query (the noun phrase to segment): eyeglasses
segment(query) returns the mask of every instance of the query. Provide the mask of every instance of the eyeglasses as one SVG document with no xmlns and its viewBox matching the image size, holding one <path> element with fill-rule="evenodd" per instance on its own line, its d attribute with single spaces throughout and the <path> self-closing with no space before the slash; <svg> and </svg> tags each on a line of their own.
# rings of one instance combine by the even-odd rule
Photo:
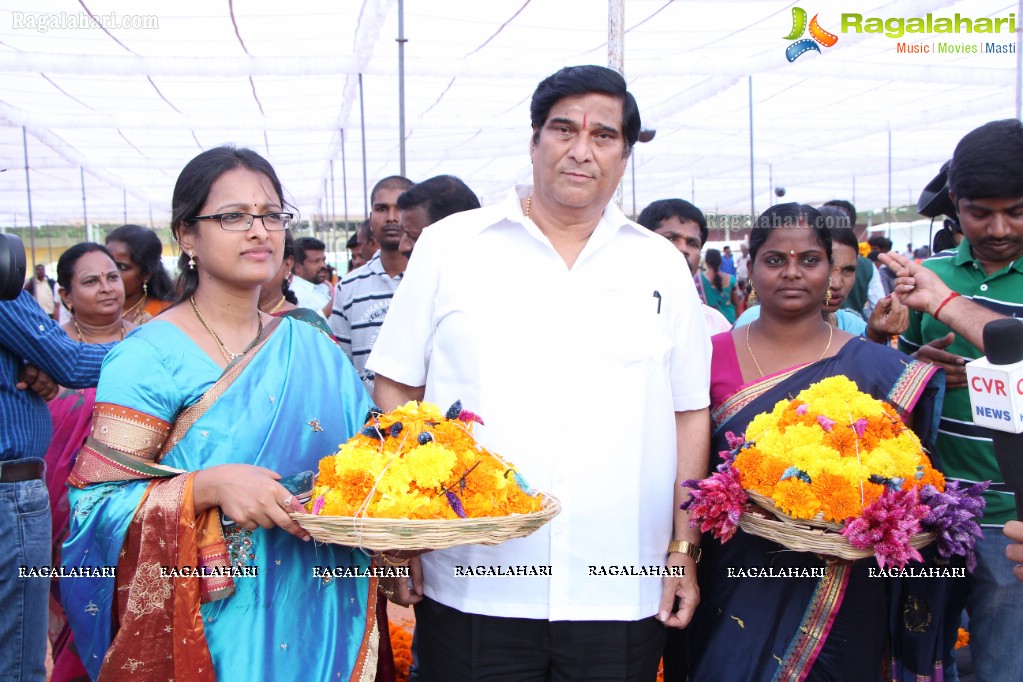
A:
<svg viewBox="0 0 1023 682">
<path fill-rule="evenodd" d="M 261 219 L 264 227 L 268 231 L 283 231 L 288 229 L 294 217 L 293 213 L 276 212 L 259 215 L 237 212 L 225 213 L 194 217 L 193 220 L 218 220 L 225 231 L 249 231 L 257 218 Z"/>
</svg>

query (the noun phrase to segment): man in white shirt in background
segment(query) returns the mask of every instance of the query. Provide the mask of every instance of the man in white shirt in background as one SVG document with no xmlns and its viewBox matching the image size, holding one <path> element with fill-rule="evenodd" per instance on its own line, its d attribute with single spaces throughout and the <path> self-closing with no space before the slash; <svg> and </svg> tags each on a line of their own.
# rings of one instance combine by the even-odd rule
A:
<svg viewBox="0 0 1023 682">
<path fill-rule="evenodd" d="M 653 680 L 664 645 L 664 625 L 684 628 L 700 598 L 695 575 L 700 535 L 678 505 L 689 496 L 680 481 L 707 476 L 709 441 L 709 343 L 698 298 L 682 255 L 663 239 L 627 219 L 611 200 L 641 129 L 638 108 L 621 75 L 601 66 L 566 67 L 539 84 L 531 103 L 533 184 L 517 187 L 499 204 L 450 216 L 424 230 L 367 365 L 376 375 L 375 402 L 386 411 L 415 398 L 447 407 L 458 399 L 486 422 L 474 431 L 481 444 L 511 461 L 534 488 L 560 498 L 562 513 L 531 535 L 495 546 L 469 545 L 424 554 L 411 560 L 412 587 L 402 578 L 384 586 L 398 604 L 416 603 L 420 680 L 431 681 L 583 679 Z M 547 569 L 542 576 L 457 576 L 458 566 Z M 672 567 L 671 576 L 643 573 L 650 567 Z"/>
<path fill-rule="evenodd" d="M 295 240 L 293 244 L 295 259 L 292 271 L 294 276 L 290 283 L 290 287 L 297 297 L 299 307 L 311 309 L 326 317 L 325 310 L 330 302 L 330 290 L 324 290 L 323 286 L 328 276 L 325 253 L 326 245 L 319 239 L 312 237 L 302 237 Z"/>
<path fill-rule="evenodd" d="M 709 235 L 706 219 L 702 211 L 688 201 L 675 198 L 654 201 L 641 212 L 637 219 L 638 223 L 669 240 L 684 256 L 695 282 L 699 271 L 701 250 Z M 720 311 L 703 303 L 703 311 L 709 335 L 730 331 L 732 326 Z"/>
</svg>

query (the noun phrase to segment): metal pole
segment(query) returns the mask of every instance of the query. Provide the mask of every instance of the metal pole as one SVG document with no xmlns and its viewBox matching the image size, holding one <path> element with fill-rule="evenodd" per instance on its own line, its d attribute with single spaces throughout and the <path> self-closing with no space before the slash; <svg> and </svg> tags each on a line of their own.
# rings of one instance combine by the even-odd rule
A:
<svg viewBox="0 0 1023 682">
<path fill-rule="evenodd" d="M 754 158 L 753 97 L 752 74 L 748 78 L 748 98 L 749 120 L 749 149 L 750 159 L 749 163 L 750 179 L 750 226 L 755 220 L 754 160 Z M 726 222 L 725 235 L 725 241 L 729 241 L 729 228 Z"/>
<path fill-rule="evenodd" d="M 123 213 L 124 223 L 127 224 L 127 219 L 126 196 L 126 188 L 122 188 L 123 202 Z"/>
<path fill-rule="evenodd" d="M 32 259 L 32 267 L 34 267 L 36 260 L 36 254 L 34 234 L 34 226 L 32 206 L 27 148 L 27 132 L 25 126 L 22 126 L 23 134 L 23 147 L 26 181 L 26 187 L 28 204 L 29 222 L 30 244 Z"/>
<path fill-rule="evenodd" d="M 1016 119 L 1023 119 L 1023 0 L 1018 0 L 1016 18 L 1017 26 L 1016 35 Z"/>
<path fill-rule="evenodd" d="M 404 35 L 404 0 L 398 0 L 398 60 L 399 82 L 399 135 L 400 175 L 406 176 L 405 128 L 405 99 L 404 76 L 404 48 L 407 41 Z"/>
<path fill-rule="evenodd" d="M 366 142 L 364 101 L 363 84 L 362 74 L 360 72 L 359 77 L 360 124 L 361 128 L 362 156 L 363 178 L 364 217 L 369 219 L 369 195 L 367 165 Z"/>
<path fill-rule="evenodd" d="M 691 203 L 695 205 L 695 177 L 691 177 Z"/>
<path fill-rule="evenodd" d="M 636 204 L 636 191 L 635 168 L 635 149 L 630 162 L 632 181 L 632 218 L 634 219 L 638 216 Z"/>
<path fill-rule="evenodd" d="M 349 221 L 348 196 L 347 189 L 346 159 L 345 152 L 345 133 L 344 129 L 340 129 L 341 139 L 342 178 L 343 190 L 343 201 L 344 219 L 347 235 L 347 228 Z"/>
<path fill-rule="evenodd" d="M 887 211 L 889 226 L 893 219 L 892 204 L 892 135 L 889 121 L 888 136 L 888 209 Z"/>
<path fill-rule="evenodd" d="M 80 173 L 82 194 L 83 212 L 83 218 L 84 240 L 89 242 L 89 228 L 87 216 L 86 194 L 84 180 L 84 168 L 80 166 Z"/>
<path fill-rule="evenodd" d="M 608 0 L 608 67 L 616 70 L 624 76 L 624 0 Z M 620 182 L 614 197 L 614 202 L 620 209 L 623 204 L 623 192 L 622 185 Z M 630 161 L 630 165 L 633 165 L 633 178 L 635 171 L 634 167 L 635 159 L 634 155 L 635 149 L 633 149 L 633 157 Z M 632 198 L 635 204 L 635 191 Z"/>
<path fill-rule="evenodd" d="M 851 201 L 855 206 L 856 200 L 856 179 L 854 174 L 852 177 L 852 196 Z"/>
<path fill-rule="evenodd" d="M 774 194 L 773 171 L 773 164 L 769 164 L 769 189 L 768 187 L 769 195 L 769 206 L 774 206 Z"/>
</svg>

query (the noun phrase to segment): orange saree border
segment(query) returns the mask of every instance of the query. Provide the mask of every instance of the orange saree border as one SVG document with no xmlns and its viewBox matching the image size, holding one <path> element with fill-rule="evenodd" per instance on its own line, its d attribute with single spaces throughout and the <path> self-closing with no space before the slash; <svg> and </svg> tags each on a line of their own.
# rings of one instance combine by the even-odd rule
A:
<svg viewBox="0 0 1023 682">
<path fill-rule="evenodd" d="M 194 514 L 193 489 L 194 473 L 150 482 L 129 528 L 117 570 L 117 630 L 103 661 L 100 676 L 105 682 L 135 679 L 187 679 L 199 682 L 215 682 L 213 663 L 206 643 L 199 606 L 200 580 L 196 577 L 167 577 L 164 571 L 175 568 L 191 568 L 183 565 L 182 557 L 197 557 L 197 520 Z"/>
</svg>

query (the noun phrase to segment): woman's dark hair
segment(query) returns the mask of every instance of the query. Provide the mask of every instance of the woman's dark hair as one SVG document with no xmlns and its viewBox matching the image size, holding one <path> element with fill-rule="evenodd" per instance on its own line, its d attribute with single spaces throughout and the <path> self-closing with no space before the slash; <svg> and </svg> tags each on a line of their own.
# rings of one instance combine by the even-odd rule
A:
<svg viewBox="0 0 1023 682">
<path fill-rule="evenodd" d="M 70 293 L 72 289 L 72 281 L 76 264 L 81 257 L 91 252 L 100 252 L 108 256 L 113 262 L 113 257 L 106 247 L 100 244 L 92 242 L 81 242 L 70 247 L 59 257 L 57 265 L 57 280 L 59 285 L 65 292 Z"/>
<path fill-rule="evenodd" d="M 148 275 L 148 295 L 163 301 L 170 300 L 173 295 L 173 284 L 162 263 L 163 245 L 158 235 L 150 229 L 135 224 L 125 224 L 115 229 L 107 235 L 106 242 L 119 241 L 127 245 L 132 261 L 139 266 L 141 275 L 145 279 Z"/>
<path fill-rule="evenodd" d="M 240 167 L 265 175 L 269 180 L 280 201 L 283 209 L 290 206 L 285 200 L 282 185 L 270 163 L 253 150 L 226 145 L 204 151 L 187 163 L 179 175 L 173 193 L 171 227 L 175 238 L 179 240 L 182 232 L 194 232 L 199 224 L 194 219 L 205 203 L 213 183 L 228 171 Z M 196 290 L 198 283 L 198 271 L 188 267 L 189 255 L 183 251 L 179 258 L 178 264 L 181 274 L 178 281 L 177 302 L 187 300 Z"/>
<path fill-rule="evenodd" d="M 720 292 L 723 290 L 723 283 L 720 271 L 722 263 L 722 256 L 719 250 L 713 249 L 708 249 L 704 256 L 705 264 L 713 271 L 714 275 L 712 282 L 713 287 Z"/>
<path fill-rule="evenodd" d="M 749 240 L 749 253 L 751 267 L 755 262 L 757 253 L 767 240 L 773 229 L 810 229 L 818 243 L 824 248 L 828 261 L 832 263 L 832 239 L 825 217 L 816 209 L 808 205 L 791 202 L 772 206 L 759 216 L 750 233 Z"/>
<path fill-rule="evenodd" d="M 289 282 L 289 277 L 282 278 L 281 291 L 286 301 L 294 305 L 298 305 L 298 300 L 296 294 L 290 289 Z M 290 231 L 285 231 L 285 239 L 283 255 L 283 261 L 290 257 L 294 257 L 294 239 Z"/>
<path fill-rule="evenodd" d="M 595 93 L 607 94 L 622 101 L 622 133 L 624 137 L 624 156 L 628 157 L 640 134 L 641 122 L 638 106 L 634 97 L 627 89 L 627 83 L 621 74 L 609 68 L 595 65 L 583 65 L 563 68 L 543 80 L 537 87 L 533 94 L 530 107 L 531 124 L 534 130 L 533 143 L 538 143 L 540 131 L 547 121 L 552 106 L 565 97 Z"/>
</svg>

